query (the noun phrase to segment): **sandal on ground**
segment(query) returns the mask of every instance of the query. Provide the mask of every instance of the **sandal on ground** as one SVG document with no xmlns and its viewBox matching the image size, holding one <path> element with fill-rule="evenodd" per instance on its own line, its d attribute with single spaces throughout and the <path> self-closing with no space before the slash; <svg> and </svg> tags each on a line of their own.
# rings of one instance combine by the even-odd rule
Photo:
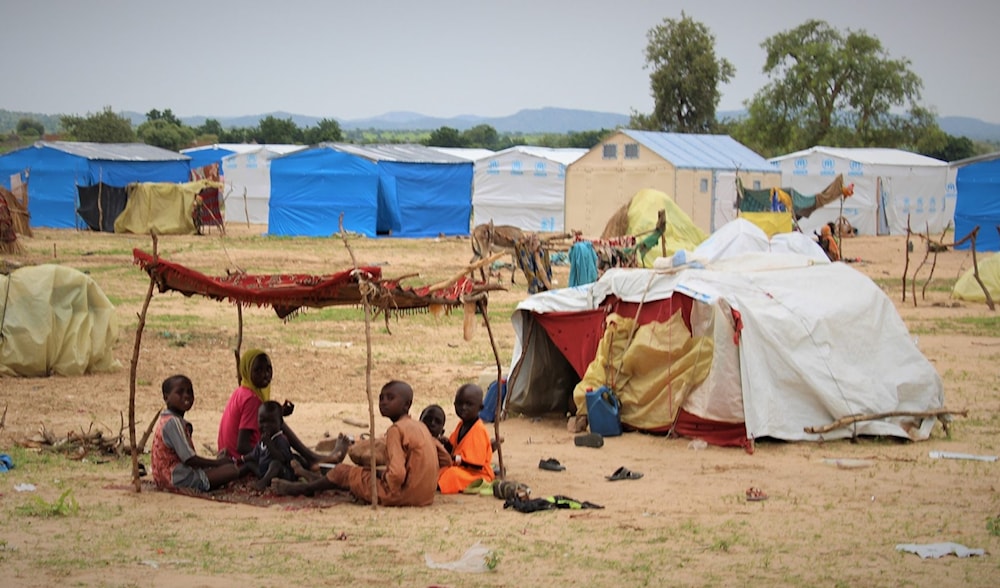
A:
<svg viewBox="0 0 1000 588">
<path fill-rule="evenodd" d="M 555 471 L 563 471 L 567 468 L 557 460 L 553 458 L 547 458 L 549 459 L 544 459 L 539 462 L 539 468 L 544 470 Z"/>
<path fill-rule="evenodd" d="M 582 446 L 596 448 L 601 448 L 604 444 L 604 438 L 600 434 L 594 433 L 585 433 L 574 437 L 574 442 L 576 446 Z"/>
<path fill-rule="evenodd" d="M 503 500 L 513 500 L 511 499 L 525 500 L 529 499 L 531 491 L 528 486 L 509 480 L 496 480 L 493 484 L 492 489 L 494 497 Z"/>
<path fill-rule="evenodd" d="M 606 479 L 610 481 L 625 480 L 634 480 L 642 478 L 643 474 L 640 472 L 633 472 L 623 466 L 616 470 L 612 475 L 606 477 Z"/>
<path fill-rule="evenodd" d="M 755 487 L 751 487 L 746 490 L 746 501 L 760 501 L 767 500 L 768 496 L 766 493 L 759 488 Z"/>
<path fill-rule="evenodd" d="M 462 490 L 462 494 L 467 494 L 488 496 L 493 494 L 493 481 L 487 481 L 481 478 L 475 480 Z"/>
</svg>

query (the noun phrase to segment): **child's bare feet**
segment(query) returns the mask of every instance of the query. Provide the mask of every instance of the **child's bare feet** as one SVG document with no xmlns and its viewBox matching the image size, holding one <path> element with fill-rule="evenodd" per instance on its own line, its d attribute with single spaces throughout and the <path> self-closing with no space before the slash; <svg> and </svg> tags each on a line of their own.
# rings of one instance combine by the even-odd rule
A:
<svg viewBox="0 0 1000 588">
<path fill-rule="evenodd" d="M 304 484 L 288 481 L 280 478 L 276 478 L 271 481 L 270 488 L 276 494 L 284 496 L 295 496 L 303 494 Z"/>
<path fill-rule="evenodd" d="M 298 461 L 294 460 L 291 463 L 291 467 L 295 475 L 308 481 L 313 481 L 322 476 L 319 473 L 305 469 Z"/>
<path fill-rule="evenodd" d="M 342 463 L 347 455 L 347 451 L 354 442 L 354 440 L 351 436 L 340 433 L 332 451 L 328 454 L 318 456 L 318 460 L 310 466 L 313 471 L 318 471 L 320 463 L 335 464 Z"/>
</svg>

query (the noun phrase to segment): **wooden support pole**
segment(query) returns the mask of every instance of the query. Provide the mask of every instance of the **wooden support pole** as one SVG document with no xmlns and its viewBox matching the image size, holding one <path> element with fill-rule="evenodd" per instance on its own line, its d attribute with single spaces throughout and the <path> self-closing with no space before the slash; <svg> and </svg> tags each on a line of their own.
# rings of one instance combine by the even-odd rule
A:
<svg viewBox="0 0 1000 588">
<path fill-rule="evenodd" d="M 500 422 L 502 418 L 503 398 L 503 385 L 502 369 L 500 361 L 496 342 L 492 331 L 487 309 L 487 304 L 485 299 L 481 299 L 476 303 L 483 317 L 488 334 L 497 368 L 497 392 L 494 416 L 494 436 L 497 442 L 497 450 L 499 473 L 500 479 L 505 479 L 506 473 L 503 457 L 503 441 L 500 430 Z"/>
<path fill-rule="evenodd" d="M 138 446 L 136 442 L 135 412 L 136 379 L 142 335 L 145 325 L 148 308 L 153 294 L 155 279 L 151 272 L 147 291 L 138 319 L 134 341 L 133 354 L 130 365 L 129 384 L 129 427 L 133 485 L 136 492 L 141 492 L 141 483 L 139 478 L 138 459 Z M 158 242 L 156 234 L 151 234 L 153 249 L 153 268 L 158 262 Z"/>
</svg>

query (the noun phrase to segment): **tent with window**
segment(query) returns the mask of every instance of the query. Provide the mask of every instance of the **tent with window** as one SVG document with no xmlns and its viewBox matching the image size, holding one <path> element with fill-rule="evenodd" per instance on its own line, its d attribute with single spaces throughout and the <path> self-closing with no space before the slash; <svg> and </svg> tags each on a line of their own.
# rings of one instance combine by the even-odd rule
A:
<svg viewBox="0 0 1000 588">
<path fill-rule="evenodd" d="M 257 224 L 266 224 L 268 220 L 269 203 L 271 190 L 270 175 L 270 161 L 275 157 L 305 149 L 304 145 L 290 145 L 254 145 L 252 150 L 244 150 L 224 156 L 221 161 L 221 178 L 225 185 L 225 221 L 230 222 L 243 222 Z"/>
<path fill-rule="evenodd" d="M 736 178 L 740 178 L 745 187 L 757 190 L 781 185 L 781 175 L 766 159 L 727 135 L 708 135 L 654 132 L 623 129 L 605 139 L 567 167 L 565 183 L 565 226 L 567 230 L 580 230 L 585 235 L 599 235 L 604 227 L 604 223 L 638 191 L 649 188 L 668 194 L 702 231 L 709 234 L 738 216 Z"/>
<path fill-rule="evenodd" d="M 854 195 L 843 203 L 842 214 L 861 235 L 905 235 L 908 219 L 913 232 L 940 234 L 952 220 L 955 212 L 954 172 L 949 169 L 948 163 L 929 157 L 897 149 L 875 148 L 838 148 L 817 146 L 809 149 L 777 157 L 770 160 L 781 172 L 781 185 L 805 194 L 819 193 L 842 173 L 844 184 L 854 184 Z M 839 200 L 824 206 L 799 223 L 801 229 L 809 234 L 830 222 L 836 222 L 841 214 L 841 204 Z"/>
<path fill-rule="evenodd" d="M 96 186 L 100 184 L 121 189 L 134 182 L 184 182 L 188 180 L 191 160 L 185 155 L 143 143 L 114 144 L 56 141 L 40 141 L 33 145 L 0 156 L 0 179 L 9 189 L 11 176 L 16 176 L 29 185 L 30 199 L 28 203 L 32 227 L 75 228 L 83 224 L 78 214 L 78 187 Z"/>
<path fill-rule="evenodd" d="M 492 222 L 496 225 L 510 225 L 532 232 L 565 232 L 565 187 L 566 167 L 587 153 L 586 149 L 559 149 L 531 146 L 514 146 L 475 161 L 473 200 L 473 225 Z"/>
<path fill-rule="evenodd" d="M 1000 233 L 997 228 L 1000 224 L 1000 152 L 993 153 L 952 162 L 952 169 L 956 171 L 956 184 L 957 198 L 954 215 L 956 240 L 962 238 L 976 227 L 980 227 L 976 242 L 976 248 L 980 251 L 1000 251 Z M 972 245 L 968 241 L 955 248 L 968 249 Z"/>
</svg>

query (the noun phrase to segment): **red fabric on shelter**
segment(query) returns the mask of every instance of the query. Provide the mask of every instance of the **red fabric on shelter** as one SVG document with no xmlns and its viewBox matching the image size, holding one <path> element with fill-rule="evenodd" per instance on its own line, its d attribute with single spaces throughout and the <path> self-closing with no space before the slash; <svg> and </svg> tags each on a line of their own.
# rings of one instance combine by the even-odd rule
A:
<svg viewBox="0 0 1000 588">
<path fill-rule="evenodd" d="M 176 263 L 166 261 L 161 258 L 154 261 L 151 255 L 138 249 L 133 249 L 134 262 L 139 265 L 155 280 L 160 291 L 176 291 L 188 296 L 196 294 L 220 301 L 224 300 L 243 305 L 272 306 L 281 319 L 302 307 L 319 307 L 361 304 L 361 296 L 355 270 L 351 269 L 328 275 L 288 274 L 258 274 L 234 273 L 219 277 L 211 277 Z M 357 269 L 379 287 L 371 302 L 373 306 L 386 311 L 426 308 L 434 304 L 453 306 L 462 304 L 461 296 L 473 292 L 474 283 L 464 277 L 447 288 L 431 291 L 429 287 L 411 288 L 400 286 L 398 280 L 381 280 L 381 267 L 369 266 Z"/>
<path fill-rule="evenodd" d="M 597 349 L 604 330 L 605 310 L 600 308 L 590 311 L 556 312 L 534 314 L 534 318 L 544 329 L 553 343 L 567 360 L 581 379 L 590 363 L 596 355 Z"/>
<path fill-rule="evenodd" d="M 721 446 L 742 447 L 749 453 L 753 453 L 753 444 L 747 437 L 745 423 L 730 423 L 710 420 L 699 417 L 681 408 L 678 413 L 673 429 L 675 435 L 696 439 L 701 439 L 712 445 Z"/>
</svg>

